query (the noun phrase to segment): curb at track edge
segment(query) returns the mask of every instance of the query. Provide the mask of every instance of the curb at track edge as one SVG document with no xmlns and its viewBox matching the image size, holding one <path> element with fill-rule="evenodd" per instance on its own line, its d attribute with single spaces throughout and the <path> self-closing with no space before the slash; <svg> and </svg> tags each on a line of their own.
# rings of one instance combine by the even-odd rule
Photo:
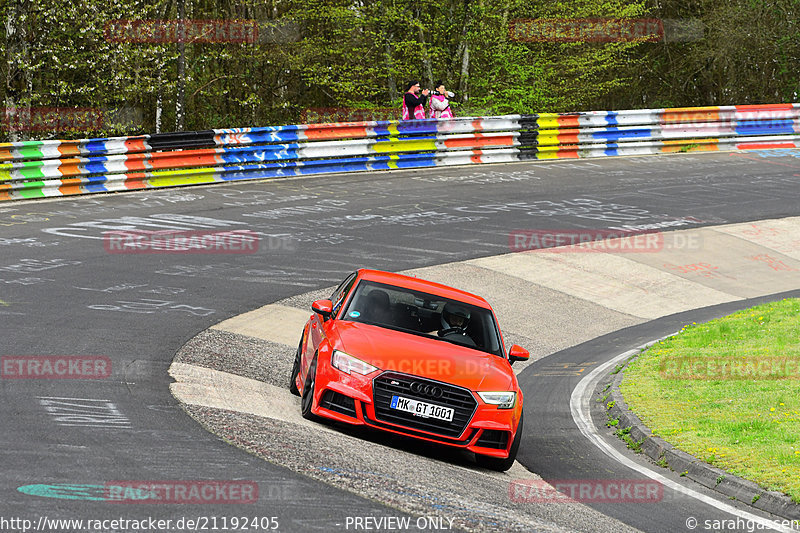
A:
<svg viewBox="0 0 800 533">
<path fill-rule="evenodd" d="M 707 463 L 679 449 L 655 435 L 627 405 L 619 388 L 624 376 L 625 367 L 643 351 L 637 348 L 638 352 L 624 359 L 623 366 L 610 381 L 611 385 L 609 398 L 613 401 L 613 405 L 606 411 L 608 415 L 619 420 L 618 429 L 630 428 L 630 437 L 637 442 L 641 442 L 641 452 L 656 462 L 665 462 L 668 468 L 716 492 L 752 507 L 788 519 L 800 519 L 800 506 L 783 493 L 764 489 L 756 483 L 737 476 Z M 598 384 L 605 382 L 611 377 L 610 372 L 605 374 Z M 652 344 L 669 336 L 647 343 L 647 348 Z"/>
<path fill-rule="evenodd" d="M 661 339 L 656 339 L 615 356 L 595 368 L 578 383 L 571 393 L 569 407 L 574 422 L 583 436 L 610 458 L 627 467 L 681 494 L 699 501 L 764 528 L 772 528 L 785 533 L 795 533 L 795 529 L 787 527 L 776 527 L 773 521 L 725 503 L 668 478 L 650 467 L 637 463 L 616 449 L 599 434 L 592 418 L 592 407 L 594 392 L 602 379 L 614 365 L 635 355 L 645 348 Z"/>
</svg>

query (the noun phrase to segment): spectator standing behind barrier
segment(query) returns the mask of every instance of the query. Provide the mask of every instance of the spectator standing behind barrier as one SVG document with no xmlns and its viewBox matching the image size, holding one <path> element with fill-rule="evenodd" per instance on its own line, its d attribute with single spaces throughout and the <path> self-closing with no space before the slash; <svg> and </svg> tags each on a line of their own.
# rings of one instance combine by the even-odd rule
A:
<svg viewBox="0 0 800 533">
<path fill-rule="evenodd" d="M 429 93 L 429 89 L 421 90 L 419 81 L 410 81 L 407 86 L 407 90 L 404 95 L 402 107 L 402 112 L 401 116 L 402 120 L 421 119 L 425 119 L 425 105 Z M 418 96 L 421 91 L 423 96 Z"/>
<path fill-rule="evenodd" d="M 442 119 L 455 118 L 450 105 L 448 97 L 450 98 L 454 97 L 454 93 L 446 91 L 444 84 L 441 82 L 437 82 L 435 89 L 430 99 L 429 118 L 444 118 Z"/>
</svg>

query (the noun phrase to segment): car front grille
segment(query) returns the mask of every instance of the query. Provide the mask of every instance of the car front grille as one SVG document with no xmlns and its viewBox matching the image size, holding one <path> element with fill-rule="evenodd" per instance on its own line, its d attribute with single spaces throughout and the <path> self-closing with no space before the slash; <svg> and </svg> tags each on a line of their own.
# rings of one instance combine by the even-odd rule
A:
<svg viewBox="0 0 800 533">
<path fill-rule="evenodd" d="M 382 422 L 448 437 L 455 438 L 462 434 L 470 421 L 477 407 L 477 402 L 468 389 L 428 379 L 396 372 L 386 371 L 373 380 L 373 396 L 376 418 Z M 454 419 L 449 422 L 432 418 L 425 418 L 389 407 L 393 396 L 399 396 L 441 406 L 454 408 Z M 436 387 L 441 393 L 435 397 L 411 391 L 414 383 Z"/>
</svg>

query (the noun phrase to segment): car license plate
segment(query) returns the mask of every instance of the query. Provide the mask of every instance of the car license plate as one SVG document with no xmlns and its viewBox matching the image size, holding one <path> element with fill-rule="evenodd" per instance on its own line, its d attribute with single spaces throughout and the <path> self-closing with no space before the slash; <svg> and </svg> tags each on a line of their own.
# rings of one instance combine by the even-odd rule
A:
<svg viewBox="0 0 800 533">
<path fill-rule="evenodd" d="M 411 413 L 426 418 L 433 418 L 450 422 L 453 420 L 454 412 L 454 408 L 445 407 L 397 396 L 392 396 L 390 408 L 399 410 Z"/>
</svg>

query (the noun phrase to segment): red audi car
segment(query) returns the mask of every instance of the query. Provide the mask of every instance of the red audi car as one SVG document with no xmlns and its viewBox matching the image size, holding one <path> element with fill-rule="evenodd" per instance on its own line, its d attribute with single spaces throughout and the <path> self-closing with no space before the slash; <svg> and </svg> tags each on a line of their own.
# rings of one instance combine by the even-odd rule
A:
<svg viewBox="0 0 800 533">
<path fill-rule="evenodd" d="M 328 300 L 317 300 L 312 305 L 313 314 L 305 326 L 292 369 L 290 390 L 301 397 L 302 416 L 312 419 L 316 416 L 350 424 L 367 426 L 428 441 L 466 449 L 475 453 L 478 465 L 501 471 L 511 468 L 518 450 L 523 426 L 523 397 L 511 365 L 530 356 L 524 348 L 514 345 L 506 352 L 494 312 L 482 297 L 436 283 L 393 273 L 362 269 L 353 273 L 343 281 Z"/>
</svg>

